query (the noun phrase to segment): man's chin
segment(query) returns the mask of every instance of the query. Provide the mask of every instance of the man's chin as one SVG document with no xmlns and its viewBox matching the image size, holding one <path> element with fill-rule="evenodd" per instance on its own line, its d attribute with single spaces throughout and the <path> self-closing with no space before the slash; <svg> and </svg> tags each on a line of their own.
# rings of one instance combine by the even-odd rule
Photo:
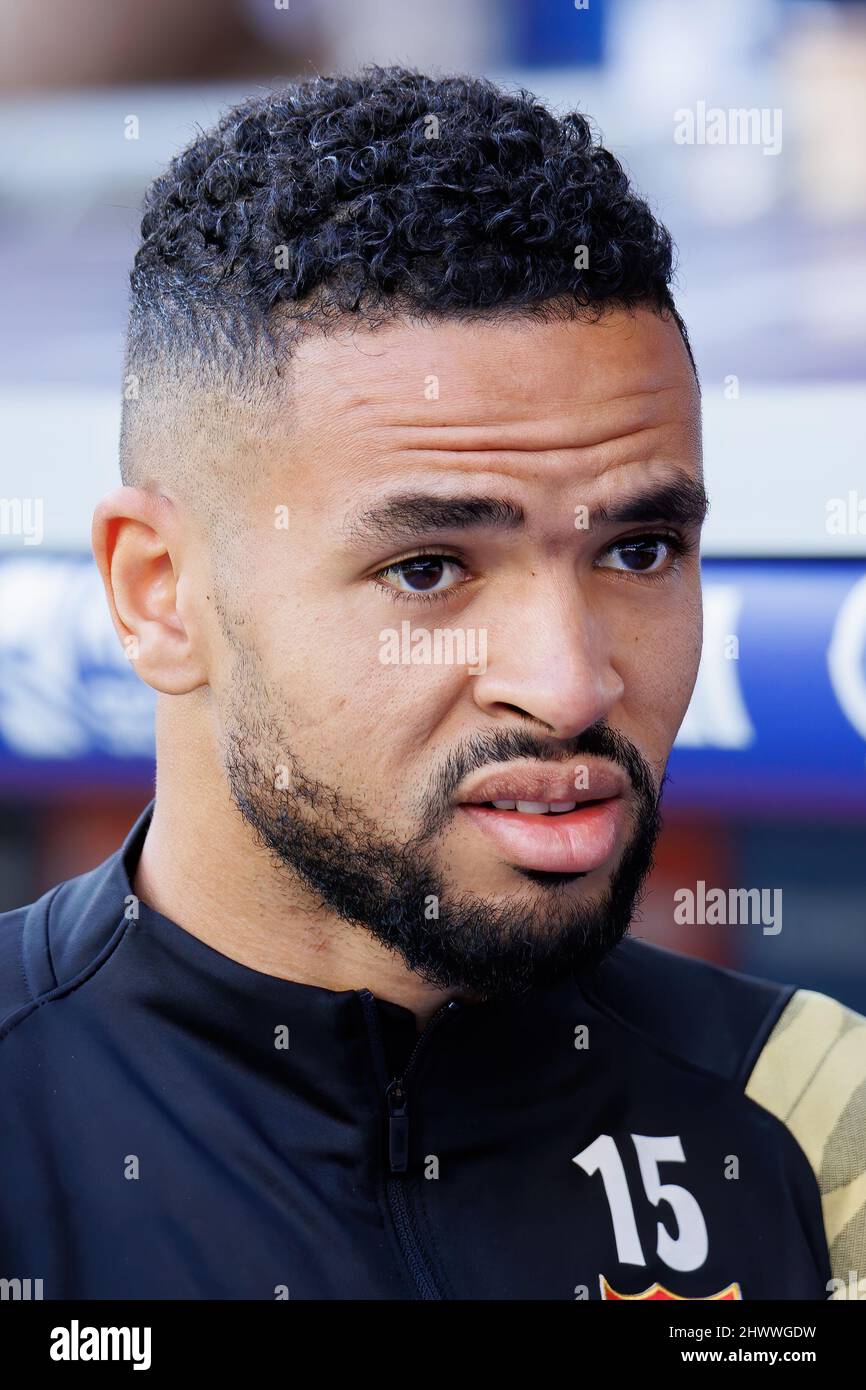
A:
<svg viewBox="0 0 866 1390">
<path fill-rule="evenodd" d="M 401 956 L 407 968 L 438 988 L 455 990 L 483 999 L 501 999 L 524 994 L 527 990 L 578 978 L 595 969 L 629 930 L 631 904 L 620 902 L 607 890 L 588 898 L 580 893 L 580 884 L 539 885 L 527 880 L 523 891 L 488 898 L 472 895 L 444 896 L 437 906 L 437 917 L 420 932 L 404 920 L 400 929 L 367 928 Z"/>
<path fill-rule="evenodd" d="M 579 942 L 563 943 L 558 951 L 524 952 L 489 950 L 483 962 L 471 960 L 461 953 L 452 956 L 440 951 L 435 965 L 406 964 L 429 984 L 483 1002 L 502 1001 L 522 996 L 530 990 L 553 987 L 568 981 L 578 982 L 592 973 L 617 945 L 627 931 L 627 927 L 614 936 L 608 935 L 592 940 L 581 938 Z"/>
</svg>

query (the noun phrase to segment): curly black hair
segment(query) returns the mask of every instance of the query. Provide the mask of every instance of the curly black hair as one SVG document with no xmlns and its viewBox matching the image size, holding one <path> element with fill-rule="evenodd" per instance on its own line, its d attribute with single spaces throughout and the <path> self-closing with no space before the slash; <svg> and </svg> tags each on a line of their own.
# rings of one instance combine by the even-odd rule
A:
<svg viewBox="0 0 866 1390">
<path fill-rule="evenodd" d="M 597 141 L 587 118 L 576 112 L 557 118 L 527 91 L 508 93 L 483 78 L 453 76 L 434 78 L 397 67 L 368 67 L 357 75 L 320 77 L 246 100 L 182 152 L 148 190 L 132 281 L 129 354 L 189 352 L 210 362 L 273 339 L 272 324 L 321 328 L 348 315 L 372 325 L 396 315 L 469 316 L 500 310 L 597 316 L 606 307 L 648 305 L 676 320 L 694 368 L 688 337 L 671 295 L 673 248 L 670 235 L 635 192 L 618 160 Z"/>
</svg>

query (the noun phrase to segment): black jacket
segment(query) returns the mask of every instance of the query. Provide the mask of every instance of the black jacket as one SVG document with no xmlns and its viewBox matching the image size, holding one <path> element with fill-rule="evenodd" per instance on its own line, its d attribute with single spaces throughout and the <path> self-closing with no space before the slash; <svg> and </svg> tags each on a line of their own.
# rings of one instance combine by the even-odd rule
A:
<svg viewBox="0 0 866 1390">
<path fill-rule="evenodd" d="M 850 1270 L 866 1271 L 864 1214 L 866 1021 L 826 997 L 745 977 L 630 939 L 620 945 L 582 988 L 571 982 L 505 1003 L 445 1006 L 418 1038 L 412 1013 L 362 990 L 335 992 L 273 978 L 231 961 L 133 898 L 129 878 L 148 826 L 146 811 L 119 852 L 97 869 L 56 888 L 31 907 L 0 916 L 0 1268 L 6 1296 L 57 1298 L 275 1299 L 572 1299 L 629 1296 L 744 1299 L 847 1296 Z"/>
</svg>

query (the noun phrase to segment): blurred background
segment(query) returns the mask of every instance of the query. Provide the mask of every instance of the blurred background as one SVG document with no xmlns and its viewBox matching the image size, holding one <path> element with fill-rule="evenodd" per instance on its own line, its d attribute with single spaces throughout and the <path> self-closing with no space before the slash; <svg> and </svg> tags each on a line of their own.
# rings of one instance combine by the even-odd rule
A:
<svg viewBox="0 0 866 1390">
<path fill-rule="evenodd" d="M 90 514 L 97 497 L 115 484 L 125 301 L 144 187 L 169 158 L 236 99 L 294 78 L 371 61 L 485 74 L 512 86 L 526 85 L 559 110 L 578 108 L 590 116 L 679 244 L 678 303 L 688 325 L 703 385 L 706 467 L 712 510 L 705 547 L 706 642 L 697 691 L 671 760 L 662 851 L 635 934 L 757 974 L 821 989 L 866 1012 L 866 44 L 866 5 L 819 0 L 436 0 L 65 0 L 59 7 L 0 0 L 0 297 L 0 414 L 0 910 L 28 901 L 58 880 L 93 866 L 114 849 L 152 793 L 152 694 L 136 680 L 114 637 L 89 552 Z M 760 923 L 689 925 L 675 922 L 674 893 L 714 886 L 782 890 L 782 931 L 767 934 Z"/>
</svg>

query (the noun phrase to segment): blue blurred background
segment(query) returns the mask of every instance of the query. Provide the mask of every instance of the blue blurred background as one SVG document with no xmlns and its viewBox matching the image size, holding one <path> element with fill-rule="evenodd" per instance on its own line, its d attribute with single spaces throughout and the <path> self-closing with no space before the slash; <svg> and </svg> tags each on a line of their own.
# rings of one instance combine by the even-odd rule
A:
<svg viewBox="0 0 866 1390">
<path fill-rule="evenodd" d="M 679 244 L 677 299 L 689 329 L 703 385 L 707 482 L 713 506 L 705 543 L 706 644 L 698 687 L 671 761 L 665 836 L 636 933 L 744 970 L 821 989 L 866 1012 L 866 108 L 866 6 L 821 0 L 588 0 L 213 0 L 71 0 L 47 10 L 23 0 L 0 0 L 0 293 L 3 305 L 0 365 L 0 909 L 23 902 L 111 852 L 152 793 L 152 697 L 122 658 L 87 549 L 92 505 L 115 481 L 126 285 L 144 187 L 164 163 L 235 99 L 291 78 L 372 61 L 477 73 L 531 88 L 559 110 L 578 108 L 590 116 Z M 700 881 L 710 886 L 783 890 L 783 928 L 768 935 L 759 924 L 677 925 L 673 894 Z"/>
</svg>

